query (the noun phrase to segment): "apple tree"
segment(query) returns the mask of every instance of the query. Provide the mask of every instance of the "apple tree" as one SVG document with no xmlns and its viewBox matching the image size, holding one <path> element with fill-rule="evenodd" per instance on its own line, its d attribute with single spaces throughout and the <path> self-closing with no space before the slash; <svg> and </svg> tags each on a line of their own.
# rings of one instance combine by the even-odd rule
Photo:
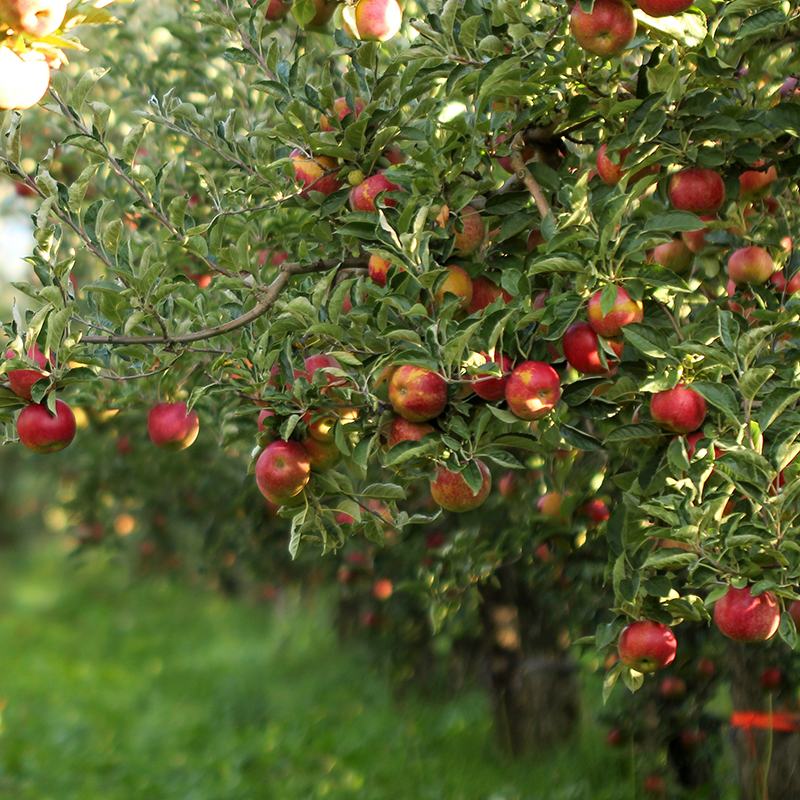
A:
<svg viewBox="0 0 800 800">
<path fill-rule="evenodd" d="M 42 453 L 66 446 L 74 430 L 55 402 L 111 411 L 137 422 L 143 442 L 150 408 L 169 404 L 176 427 L 149 430 L 152 439 L 177 451 L 199 431 L 222 448 L 250 454 L 251 481 L 290 523 L 289 550 L 337 550 L 357 533 L 377 542 L 439 513 L 407 507 L 408 487 L 423 485 L 448 512 L 474 511 L 489 495 L 492 469 L 522 469 L 568 450 L 585 454 L 586 475 L 548 473 L 545 489 L 574 510 L 603 485 L 611 514 L 590 532 L 614 597 L 593 643 L 613 648 L 625 625 L 647 621 L 668 629 L 710 621 L 715 601 L 719 625 L 732 639 L 764 640 L 776 634 L 794 648 L 796 628 L 785 608 L 798 597 L 799 381 L 797 373 L 798 197 L 797 9 L 785 2 L 647 0 L 634 9 L 623 0 L 408 3 L 399 18 L 393 2 L 297 3 L 243 2 L 200 0 L 189 8 L 133 6 L 118 11 L 124 22 L 83 36 L 91 49 L 51 75 L 41 110 L 6 113 L 0 168 L 36 198 L 32 281 L 17 286 L 29 305 L 5 324 L 10 350 L 2 410 L 6 436 Z M 57 66 L 78 22 L 109 21 L 107 10 L 79 3 L 48 34 L 20 28 L 3 6 L 1 57 Z M 479 585 L 532 545 L 531 524 L 501 530 L 486 522 L 481 537 L 464 538 L 465 580 Z M 607 690 L 620 677 L 634 690 L 655 662 L 622 656 L 607 675 Z M 0 103 L 11 110 L 36 103 L 14 95 L 24 78 L 13 79 Z M 42 378 L 15 392 L 12 374 L 36 369 Z M 193 450 L 171 454 L 188 468 Z"/>
</svg>

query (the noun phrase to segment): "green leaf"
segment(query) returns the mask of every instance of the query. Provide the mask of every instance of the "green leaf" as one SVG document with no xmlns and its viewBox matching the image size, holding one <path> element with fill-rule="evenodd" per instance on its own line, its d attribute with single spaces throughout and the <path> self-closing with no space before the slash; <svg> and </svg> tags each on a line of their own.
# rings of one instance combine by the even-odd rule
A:
<svg viewBox="0 0 800 800">
<path fill-rule="evenodd" d="M 742 412 L 741 405 L 737 399 L 733 390 L 727 385 L 720 383 L 714 383 L 703 381 L 696 381 L 692 383 L 690 388 L 703 396 L 707 401 L 727 415 L 728 419 L 735 420 Z"/>
<path fill-rule="evenodd" d="M 673 354 L 667 336 L 657 329 L 642 323 L 631 323 L 623 328 L 624 340 L 645 355 L 659 359 L 666 359 L 674 362 L 676 360 Z"/>
<path fill-rule="evenodd" d="M 367 486 L 360 494 L 365 497 L 383 500 L 405 500 L 406 496 L 406 491 L 399 485 L 387 483 L 383 484 L 375 483 Z"/>
<path fill-rule="evenodd" d="M 770 366 L 768 367 L 756 367 L 746 370 L 743 374 L 739 382 L 739 388 L 745 398 L 749 400 L 754 400 L 764 383 L 771 378 L 775 371 L 774 367 Z"/>
<path fill-rule="evenodd" d="M 766 431 L 770 426 L 788 406 L 796 402 L 800 397 L 800 389 L 786 388 L 777 388 L 772 391 L 764 398 L 757 420 L 762 432 Z"/>
<path fill-rule="evenodd" d="M 580 450 L 585 451 L 598 451 L 603 449 L 602 443 L 595 437 L 578 429 L 566 424 L 561 424 L 560 429 L 561 435 L 567 443 Z"/>
</svg>

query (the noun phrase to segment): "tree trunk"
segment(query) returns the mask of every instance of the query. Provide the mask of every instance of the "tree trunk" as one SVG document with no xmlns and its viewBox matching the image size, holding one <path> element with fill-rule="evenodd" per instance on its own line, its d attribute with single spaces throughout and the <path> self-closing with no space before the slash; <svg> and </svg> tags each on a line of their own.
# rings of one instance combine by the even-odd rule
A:
<svg viewBox="0 0 800 800">
<path fill-rule="evenodd" d="M 524 584 L 510 568 L 496 572 L 497 583 L 482 586 L 482 612 L 488 672 L 497 734 L 502 747 L 514 756 L 537 754 L 570 738 L 574 732 L 580 716 L 579 688 L 575 664 L 568 658 L 564 645 L 559 643 L 559 631 L 550 621 L 551 615 L 532 589 Z"/>
<path fill-rule="evenodd" d="M 750 728 L 732 727 L 732 739 L 741 790 L 741 800 L 797 800 L 800 796 L 800 732 L 771 731 L 755 727 Z M 767 695 L 761 685 L 760 676 L 766 664 L 763 650 L 757 646 L 731 642 L 729 646 L 729 669 L 731 680 L 731 690 L 734 707 L 737 711 L 768 711 Z M 771 737 L 771 752 L 766 783 L 767 791 L 763 791 Z"/>
</svg>

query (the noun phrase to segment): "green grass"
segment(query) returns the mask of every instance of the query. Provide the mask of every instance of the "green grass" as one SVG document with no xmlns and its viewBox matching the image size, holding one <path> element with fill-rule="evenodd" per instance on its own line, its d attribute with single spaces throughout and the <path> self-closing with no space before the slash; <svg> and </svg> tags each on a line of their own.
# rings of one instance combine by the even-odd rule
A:
<svg viewBox="0 0 800 800">
<path fill-rule="evenodd" d="M 312 800 L 589 800 L 631 798 L 623 755 L 609 755 L 600 731 L 588 726 L 574 747 L 529 763 L 509 763 L 494 748 L 486 698 L 473 689 L 454 699 L 406 698 L 401 705 L 395 702 L 389 685 L 360 652 L 340 649 L 333 635 L 323 597 L 310 605 L 291 595 L 281 608 L 235 602 L 162 578 L 131 581 L 123 569 L 98 559 L 76 568 L 59 556 L 37 554 L 0 565 L 0 697 L 6 701 L 0 745 L 0 798 L 19 800 L 124 800 L 176 798 L 183 800 Z"/>
</svg>

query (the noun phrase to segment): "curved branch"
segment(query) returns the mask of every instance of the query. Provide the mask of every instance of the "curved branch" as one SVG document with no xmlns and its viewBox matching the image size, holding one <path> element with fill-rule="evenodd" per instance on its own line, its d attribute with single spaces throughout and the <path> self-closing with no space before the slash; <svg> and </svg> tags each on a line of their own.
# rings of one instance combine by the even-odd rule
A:
<svg viewBox="0 0 800 800">
<path fill-rule="evenodd" d="M 522 155 L 524 147 L 524 140 L 518 133 L 514 139 L 511 146 L 510 163 L 515 173 L 522 181 L 532 196 L 543 219 L 549 217 L 553 220 L 553 215 L 548 201 L 542 188 L 525 165 Z"/>
</svg>

